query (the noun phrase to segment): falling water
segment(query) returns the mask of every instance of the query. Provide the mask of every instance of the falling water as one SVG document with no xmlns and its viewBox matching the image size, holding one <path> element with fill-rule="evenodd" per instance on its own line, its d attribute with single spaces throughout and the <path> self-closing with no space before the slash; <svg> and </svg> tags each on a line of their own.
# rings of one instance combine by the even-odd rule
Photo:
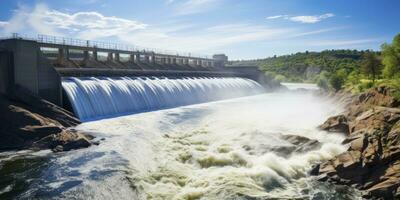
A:
<svg viewBox="0 0 400 200">
<path fill-rule="evenodd" d="M 247 96 L 262 93 L 264 88 L 256 82 L 248 79 L 234 77 L 224 78 L 195 78 L 189 77 L 176 79 L 152 77 L 140 77 L 132 78 L 128 77 L 112 78 L 105 77 L 101 78 L 90 77 L 90 78 L 71 78 L 63 78 L 62 85 L 66 92 L 76 115 L 83 121 L 88 121 L 101 118 L 105 118 L 129 114 L 193 104 L 237 97 Z"/>
</svg>

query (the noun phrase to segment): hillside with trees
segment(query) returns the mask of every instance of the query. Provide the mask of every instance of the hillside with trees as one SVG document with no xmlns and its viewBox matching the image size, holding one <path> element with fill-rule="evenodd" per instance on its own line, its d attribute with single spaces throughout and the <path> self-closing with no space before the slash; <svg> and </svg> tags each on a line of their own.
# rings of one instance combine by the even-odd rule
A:
<svg viewBox="0 0 400 200">
<path fill-rule="evenodd" d="M 399 33 L 390 44 L 382 44 L 381 51 L 377 52 L 368 50 L 364 51 L 350 50 L 327 50 L 320 52 L 305 52 L 282 56 L 276 56 L 264 59 L 241 61 L 235 61 L 231 62 L 232 67 L 236 66 L 255 65 L 265 72 L 267 76 L 272 77 L 282 82 L 303 82 L 316 83 L 322 88 L 328 90 L 339 90 L 345 88 L 357 92 L 363 91 L 378 84 L 387 84 L 400 89 L 400 35 Z"/>
</svg>

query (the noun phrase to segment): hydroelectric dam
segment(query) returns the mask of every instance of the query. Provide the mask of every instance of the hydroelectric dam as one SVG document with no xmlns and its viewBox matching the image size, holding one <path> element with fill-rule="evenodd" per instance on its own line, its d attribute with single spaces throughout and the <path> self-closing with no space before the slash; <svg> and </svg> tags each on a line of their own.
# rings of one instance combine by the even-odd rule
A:
<svg viewBox="0 0 400 200">
<path fill-rule="evenodd" d="M 269 80 L 257 67 L 250 66 L 238 67 L 227 67 L 228 59 L 224 54 L 216 54 L 211 57 L 194 55 L 189 53 L 181 53 L 151 49 L 140 49 L 125 45 L 42 35 L 35 37 L 22 37 L 16 33 L 11 36 L 0 40 L 0 94 L 11 95 L 16 92 L 16 88 L 22 88 L 34 95 L 71 111 L 80 119 L 84 121 L 173 107 L 243 96 L 258 94 L 272 89 L 278 85 L 273 80 Z"/>
</svg>

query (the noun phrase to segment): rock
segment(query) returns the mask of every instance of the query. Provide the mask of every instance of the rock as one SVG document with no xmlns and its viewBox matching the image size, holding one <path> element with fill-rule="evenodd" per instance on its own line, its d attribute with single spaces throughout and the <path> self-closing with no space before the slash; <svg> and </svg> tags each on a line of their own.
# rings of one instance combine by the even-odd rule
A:
<svg viewBox="0 0 400 200">
<path fill-rule="evenodd" d="M 315 164 L 317 165 L 312 166 L 312 168 L 309 174 L 315 176 L 319 174 L 320 164 Z"/>
<path fill-rule="evenodd" d="M 56 147 L 51 150 L 54 152 L 60 152 L 64 151 L 63 146 L 59 145 L 56 146 Z"/>
<path fill-rule="evenodd" d="M 323 124 L 318 127 L 324 130 L 332 132 L 339 132 L 347 134 L 349 133 L 349 127 L 347 118 L 343 115 L 339 115 L 328 118 Z"/>
<path fill-rule="evenodd" d="M 316 140 L 313 140 L 306 137 L 295 135 L 281 135 L 280 138 L 288 142 L 294 146 L 285 147 L 287 148 L 287 152 L 284 154 L 287 156 L 289 156 L 294 153 L 301 153 L 319 148 L 321 147 L 321 143 Z"/>
<path fill-rule="evenodd" d="M 73 130 L 67 130 L 67 127 L 74 126 L 80 123 L 77 119 L 73 117 L 71 113 L 49 102 L 43 100 L 38 97 L 29 94 L 29 92 L 21 91 L 21 94 L 16 94 L 12 97 L 8 96 L 0 95 L 0 151 L 10 150 L 31 149 L 39 150 L 40 149 L 53 149 L 53 151 L 61 151 L 90 146 L 89 140 L 93 139 L 93 137 L 87 134 L 79 133 Z"/>
<path fill-rule="evenodd" d="M 349 144 L 348 150 L 332 159 L 320 164 L 312 169 L 310 175 L 316 175 L 318 180 L 325 181 L 352 186 L 355 186 L 362 191 L 364 198 L 385 199 L 398 199 L 400 196 L 399 192 L 400 180 L 400 115 L 399 102 L 389 95 L 394 91 L 384 87 L 380 87 L 360 95 L 348 106 L 347 111 L 341 115 L 335 116 L 328 119 L 320 128 L 329 131 L 343 131 L 347 128 L 349 135 L 342 143 Z"/>
</svg>

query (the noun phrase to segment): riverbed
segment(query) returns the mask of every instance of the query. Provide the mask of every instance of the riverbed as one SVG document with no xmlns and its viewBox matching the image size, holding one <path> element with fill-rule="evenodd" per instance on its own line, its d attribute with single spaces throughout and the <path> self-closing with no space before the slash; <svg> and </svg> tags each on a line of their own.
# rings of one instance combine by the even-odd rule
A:
<svg viewBox="0 0 400 200">
<path fill-rule="evenodd" d="M 343 107 L 330 99 L 318 96 L 304 90 L 295 92 L 288 91 L 271 93 L 175 108 L 83 123 L 75 128 L 93 134 L 101 144 L 85 149 L 54 154 L 48 151 L 32 152 L 9 152 L 0 154 L 0 198 L 35 199 L 360 199 L 359 193 L 351 188 L 319 182 L 307 174 L 313 165 L 333 157 L 346 150 L 347 147 L 341 144 L 344 138 L 341 134 L 327 133 L 316 128 L 328 117 L 341 112 Z M 308 139 L 296 144 L 286 137 Z"/>
</svg>

